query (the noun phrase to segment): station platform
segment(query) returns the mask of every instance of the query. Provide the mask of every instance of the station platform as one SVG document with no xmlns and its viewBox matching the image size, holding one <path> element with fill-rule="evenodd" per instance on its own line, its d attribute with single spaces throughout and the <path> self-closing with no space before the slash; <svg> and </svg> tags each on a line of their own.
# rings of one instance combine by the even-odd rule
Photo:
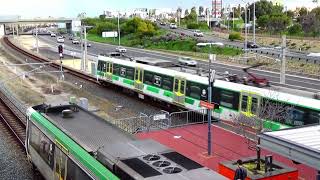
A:
<svg viewBox="0 0 320 180">
<path fill-rule="evenodd" d="M 256 155 L 255 151 L 248 149 L 247 140 L 243 137 L 232 132 L 221 128 L 215 125 L 212 126 L 212 156 L 207 156 L 207 140 L 208 128 L 207 124 L 200 124 L 198 125 L 192 125 L 164 130 L 153 131 L 144 133 L 138 133 L 136 136 L 140 139 L 146 139 L 151 138 L 171 148 L 197 162 L 202 165 L 210 168 L 213 170 L 218 171 L 218 163 L 222 161 L 236 160 L 243 157 L 251 157 Z M 306 180 L 314 179 L 317 173 L 316 170 L 303 164 L 297 165 L 290 160 L 282 156 L 263 150 L 262 151 L 262 156 L 272 154 L 275 160 L 291 167 L 297 168 L 299 172 L 299 179 Z"/>
</svg>

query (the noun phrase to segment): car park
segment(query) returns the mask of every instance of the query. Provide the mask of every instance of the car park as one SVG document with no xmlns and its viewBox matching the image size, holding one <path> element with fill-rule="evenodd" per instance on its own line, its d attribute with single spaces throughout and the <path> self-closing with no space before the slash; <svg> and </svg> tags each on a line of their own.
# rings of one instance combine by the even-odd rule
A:
<svg viewBox="0 0 320 180">
<path fill-rule="evenodd" d="M 194 30 L 193 32 L 194 36 L 199 37 L 203 37 L 203 33 L 199 30 Z"/>
<path fill-rule="evenodd" d="M 179 61 L 179 64 L 189 66 L 195 66 L 193 67 L 197 66 L 197 62 L 189 57 L 180 57 L 178 61 Z"/>
<path fill-rule="evenodd" d="M 125 53 L 128 51 L 123 47 L 122 46 L 118 46 L 116 49 L 116 52 Z"/>
</svg>

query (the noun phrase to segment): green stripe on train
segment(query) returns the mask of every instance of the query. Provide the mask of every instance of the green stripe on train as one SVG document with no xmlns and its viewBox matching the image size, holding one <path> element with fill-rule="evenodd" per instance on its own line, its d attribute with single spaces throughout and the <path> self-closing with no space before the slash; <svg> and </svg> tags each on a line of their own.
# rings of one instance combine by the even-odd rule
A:
<svg viewBox="0 0 320 180">
<path fill-rule="evenodd" d="M 130 85 L 134 85 L 134 81 L 132 80 L 127 79 L 123 79 L 123 83 Z"/>
<path fill-rule="evenodd" d="M 147 86 L 147 90 L 152 92 L 155 93 L 159 93 L 160 91 L 160 89 L 152 86 Z"/>
<path fill-rule="evenodd" d="M 163 95 L 171 98 L 173 97 L 173 93 L 169 91 L 164 91 Z"/>
<path fill-rule="evenodd" d="M 195 101 L 194 99 L 187 97 L 185 99 L 185 103 L 187 103 L 193 105 Z"/>
<path fill-rule="evenodd" d="M 36 122 L 44 128 L 45 128 L 46 132 L 54 136 L 54 138 L 58 140 L 64 147 L 68 149 L 69 153 L 70 153 L 75 156 L 78 160 L 100 179 L 107 180 L 116 180 L 120 179 L 118 178 L 111 172 L 107 169 L 99 162 L 94 158 L 80 146 L 75 142 L 68 136 L 65 134 L 59 129 L 45 118 L 39 113 L 34 111 L 31 115 L 31 119 Z"/>
<path fill-rule="evenodd" d="M 119 81 L 119 77 L 114 75 L 112 76 L 112 80 Z"/>
</svg>

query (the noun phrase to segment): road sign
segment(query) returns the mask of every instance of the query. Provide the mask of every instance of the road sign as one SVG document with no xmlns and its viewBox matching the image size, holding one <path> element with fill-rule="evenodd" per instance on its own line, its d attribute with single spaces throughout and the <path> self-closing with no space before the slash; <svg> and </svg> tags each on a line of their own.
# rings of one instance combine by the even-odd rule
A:
<svg viewBox="0 0 320 180">
<path fill-rule="evenodd" d="M 106 38 L 109 37 L 118 37 L 118 32 L 114 31 L 110 31 L 112 32 L 102 32 L 102 37 Z"/>
<path fill-rule="evenodd" d="M 204 101 L 200 101 L 200 106 L 203 107 L 207 108 L 208 109 L 214 109 L 214 104 L 209 103 Z"/>
</svg>

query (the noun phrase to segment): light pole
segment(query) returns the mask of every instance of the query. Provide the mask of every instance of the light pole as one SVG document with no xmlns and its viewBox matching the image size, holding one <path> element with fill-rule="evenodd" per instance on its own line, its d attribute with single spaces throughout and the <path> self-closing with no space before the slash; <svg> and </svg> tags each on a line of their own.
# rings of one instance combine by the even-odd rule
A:
<svg viewBox="0 0 320 180">
<path fill-rule="evenodd" d="M 255 30 L 256 24 L 256 15 L 255 10 L 256 12 L 255 5 L 255 0 L 253 0 L 253 41 L 255 45 L 256 43 L 256 28 Z"/>
<path fill-rule="evenodd" d="M 283 35 L 282 38 L 282 54 L 281 67 L 280 80 L 280 84 L 285 84 L 285 79 L 286 63 L 286 35 Z"/>
<path fill-rule="evenodd" d="M 212 88 L 214 84 L 215 72 L 215 71 L 211 69 L 211 61 L 216 59 L 216 55 L 214 54 L 209 54 L 209 68 L 208 85 L 208 103 L 211 104 L 212 102 Z M 208 153 L 209 157 L 212 153 L 211 154 L 212 149 L 211 144 L 212 146 L 211 137 L 212 139 L 211 124 L 211 113 L 213 109 L 209 109 L 208 107 L 207 111 L 208 125 Z M 211 43 L 210 45 L 210 51 L 211 49 Z"/>
<path fill-rule="evenodd" d="M 38 28 L 36 24 L 36 52 L 39 53 L 39 49 L 38 38 Z"/>
<path fill-rule="evenodd" d="M 118 41 L 119 47 L 121 43 L 120 40 L 121 42 L 120 33 L 120 24 L 119 26 L 120 22 L 120 13 L 118 10 L 118 31 L 119 43 Z"/>
</svg>

